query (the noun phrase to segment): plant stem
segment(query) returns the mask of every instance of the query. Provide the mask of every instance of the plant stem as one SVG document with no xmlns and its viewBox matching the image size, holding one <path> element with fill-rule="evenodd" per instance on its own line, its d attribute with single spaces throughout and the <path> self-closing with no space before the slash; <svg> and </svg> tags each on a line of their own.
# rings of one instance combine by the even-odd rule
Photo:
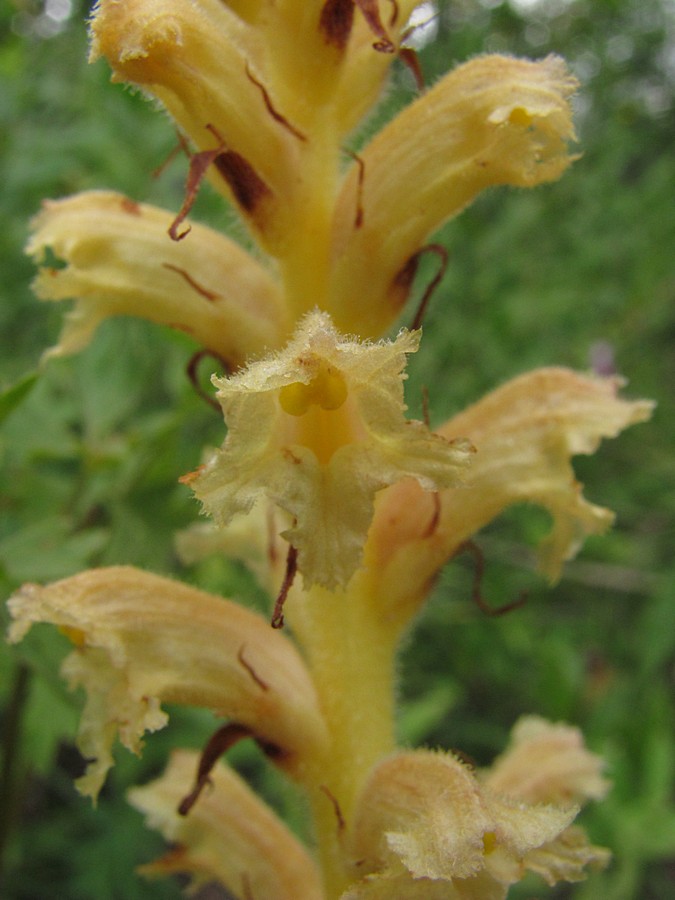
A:
<svg viewBox="0 0 675 900">
<path fill-rule="evenodd" d="M 357 577 L 344 592 L 333 593 L 321 588 L 293 593 L 288 602 L 289 620 L 299 641 L 306 653 L 330 735 L 328 758 L 316 761 L 308 780 L 320 860 L 324 874 L 326 895 L 329 900 L 339 897 L 353 876 L 345 869 L 343 841 L 353 820 L 359 794 L 372 767 L 394 750 L 394 654 L 397 634 L 375 614 L 364 591 L 364 582 Z"/>
</svg>

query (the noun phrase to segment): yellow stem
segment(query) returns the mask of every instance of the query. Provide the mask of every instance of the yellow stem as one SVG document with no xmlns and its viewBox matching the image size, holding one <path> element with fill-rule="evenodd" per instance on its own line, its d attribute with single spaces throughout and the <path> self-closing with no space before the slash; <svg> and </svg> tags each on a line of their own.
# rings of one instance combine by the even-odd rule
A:
<svg viewBox="0 0 675 900">
<path fill-rule="evenodd" d="M 345 862 L 344 841 L 353 818 L 356 801 L 365 780 L 374 763 L 394 750 L 394 668 L 395 632 L 374 613 L 367 594 L 366 582 L 357 575 L 345 592 L 333 593 L 317 587 L 307 592 L 296 590 L 287 601 L 287 619 L 306 654 L 329 730 L 330 742 L 327 758 L 315 761 L 308 786 L 312 805 L 320 861 L 323 871 L 327 900 L 338 898 L 351 879 Z"/>
<path fill-rule="evenodd" d="M 326 756 L 309 763 L 306 783 L 312 808 L 319 860 L 323 874 L 326 900 L 337 900 L 355 876 L 349 869 L 349 852 L 345 845 L 361 787 L 375 763 L 394 750 L 394 653 L 397 634 L 378 618 L 370 602 L 367 581 L 357 575 L 346 590 L 333 593 L 317 587 L 305 592 L 297 585 L 286 602 L 285 616 L 307 658 L 329 732 L 329 749 Z M 301 147 L 297 184 L 292 186 L 292 199 L 288 212 L 289 230 L 278 260 L 287 306 L 294 320 L 315 307 L 326 308 L 331 292 L 331 238 L 340 177 L 340 135 L 330 97 L 336 80 L 317 76 L 301 86 L 296 96 L 304 98 L 296 113 L 308 140 Z M 322 403 L 303 415 L 303 426 L 314 431 L 309 442 L 318 452 L 318 457 L 326 463 L 335 449 L 336 437 L 352 432 L 347 409 Z M 325 379 L 285 398 L 290 406 L 304 412 L 304 402 L 326 394 Z M 291 57 L 283 61 L 289 77 L 278 81 L 286 87 L 297 62 Z M 293 93 L 289 91 L 283 102 L 292 109 Z M 317 102 L 309 104 L 308 94 Z"/>
<path fill-rule="evenodd" d="M 325 308 L 329 293 L 331 235 L 339 176 L 339 139 L 331 119 L 331 108 L 327 107 L 317 116 L 303 153 L 298 172 L 299 182 L 294 191 L 292 206 L 289 210 L 289 231 L 279 263 L 287 305 L 292 318 L 296 320 L 306 312 L 316 307 Z"/>
</svg>

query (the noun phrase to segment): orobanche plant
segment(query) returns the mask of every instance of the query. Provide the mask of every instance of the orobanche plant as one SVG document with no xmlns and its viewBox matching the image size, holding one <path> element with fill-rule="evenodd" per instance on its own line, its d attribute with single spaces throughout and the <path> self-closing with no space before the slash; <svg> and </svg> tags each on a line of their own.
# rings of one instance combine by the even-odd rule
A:
<svg viewBox="0 0 675 900">
<path fill-rule="evenodd" d="M 223 598 L 132 567 L 97 568 L 45 586 L 26 584 L 11 600 L 11 641 L 19 641 L 35 622 L 53 623 L 73 641 L 63 675 L 87 694 L 77 742 L 88 764 L 78 788 L 95 799 L 111 765 L 114 740 L 140 753 L 144 733 L 167 725 L 163 703 L 192 704 L 215 711 L 224 721 L 201 754 L 177 750 L 161 779 L 131 791 L 130 799 L 175 847 L 147 870 L 191 873 L 193 885 L 216 880 L 241 900 L 374 900 L 378 898 L 502 898 L 530 869 L 550 883 L 583 879 L 586 867 L 605 865 L 608 851 L 592 846 L 574 821 L 582 804 L 606 792 L 601 760 L 586 749 L 576 728 L 528 716 L 516 723 L 509 747 L 487 772 L 438 750 L 397 748 L 395 740 L 396 652 L 443 564 L 509 504 L 531 502 L 548 509 L 553 524 L 541 551 L 542 570 L 553 580 L 587 535 L 605 530 L 613 516 L 584 499 L 569 460 L 649 415 L 650 404 L 619 399 L 617 381 L 555 368 L 536 370 L 506 384 L 437 429 L 406 418 L 403 398 L 406 358 L 420 346 L 419 315 L 393 338 L 382 337 L 399 320 L 429 236 L 489 185 L 533 186 L 557 178 L 570 163 L 572 76 L 556 56 L 536 62 L 495 55 L 476 57 L 424 90 L 356 154 L 345 151 L 347 138 L 380 97 L 392 61 L 399 57 L 420 71 L 405 43 L 415 0 L 101 0 L 93 12 L 91 57 L 106 57 L 116 80 L 130 82 L 160 102 L 176 121 L 190 161 L 185 203 L 176 215 L 111 192 L 93 191 L 47 203 L 35 220 L 29 251 L 41 266 L 35 289 L 42 300 L 75 299 L 52 357 L 81 349 L 108 315 L 132 314 L 183 330 L 222 362 L 226 376 L 212 378 L 227 428 L 224 445 L 184 478 L 214 522 L 183 534 L 184 552 L 227 550 L 243 555 L 271 596 L 267 620 Z M 304 846 L 220 756 L 244 737 L 256 741 L 268 759 L 306 792 L 313 846 Z M 257 247 L 254 254 L 188 217 L 203 178 L 236 209 Z"/>
</svg>

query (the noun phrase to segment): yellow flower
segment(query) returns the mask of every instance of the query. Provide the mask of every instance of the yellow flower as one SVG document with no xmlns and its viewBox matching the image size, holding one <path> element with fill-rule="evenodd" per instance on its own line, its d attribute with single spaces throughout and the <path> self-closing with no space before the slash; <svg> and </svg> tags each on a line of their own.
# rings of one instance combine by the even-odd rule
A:
<svg viewBox="0 0 675 900">
<path fill-rule="evenodd" d="M 459 213 L 484 189 L 497 184 L 530 187 L 558 178 L 572 160 L 566 144 L 575 137 L 568 100 L 577 86 L 561 58 L 552 57 L 536 62 L 495 55 L 479 57 L 456 68 L 402 111 L 359 153 L 360 164 L 353 164 L 343 183 L 336 207 L 331 248 L 333 264 L 329 309 L 338 327 L 353 329 L 364 335 L 378 335 L 395 321 L 408 296 L 418 250 L 447 219 Z M 363 176 L 361 227 L 354 227 L 354 207 L 361 172 Z"/>
<path fill-rule="evenodd" d="M 606 793 L 610 784 L 602 777 L 603 761 L 584 747 L 583 738 L 578 729 L 560 723 L 554 725 L 536 716 L 527 716 L 518 721 L 512 731 L 510 744 L 506 752 L 494 762 L 483 783 L 494 792 L 520 798 L 529 803 L 580 804 L 589 799 L 600 800 Z"/>
<path fill-rule="evenodd" d="M 416 351 L 420 335 L 402 331 L 394 342 L 364 343 L 338 335 L 327 314 L 314 311 L 301 322 L 294 337 L 283 351 L 256 361 L 235 376 L 214 379 L 229 431 L 223 449 L 187 479 L 218 525 L 226 525 L 237 512 L 249 512 L 257 498 L 263 493 L 290 516 L 290 525 L 282 535 L 298 550 L 298 566 L 308 587 L 315 582 L 330 588 L 346 584 L 359 565 L 377 491 L 410 476 L 428 492 L 454 485 L 470 457 L 471 445 L 460 439 L 449 441 L 431 432 L 420 422 L 405 420 L 402 382 L 406 354 Z"/>
<path fill-rule="evenodd" d="M 511 380 L 444 424 L 437 432 L 448 439 L 461 435 L 469 436 L 477 450 L 461 486 L 443 491 L 437 499 L 425 497 L 412 481 L 402 482 L 379 495 L 365 553 L 365 568 L 378 574 L 372 589 L 390 614 L 397 609 L 404 623 L 417 611 L 438 568 L 458 551 L 462 545 L 509 506 L 519 503 L 535 503 L 550 512 L 553 527 L 539 550 L 541 568 L 553 582 L 559 577 L 564 561 L 575 556 L 587 535 L 604 532 L 613 522 L 611 511 L 587 502 L 571 465 L 572 455 L 594 453 L 601 439 L 614 437 L 630 425 L 648 419 L 654 406 L 648 401 L 629 401 L 618 396 L 619 379 L 583 375 L 561 367 L 536 370 Z"/>
<path fill-rule="evenodd" d="M 510 885 L 521 879 L 526 869 L 535 872 L 551 884 L 582 879 L 584 866 L 603 867 L 609 860 L 607 851 L 590 845 L 582 829 L 571 825 L 584 801 L 604 796 L 608 784 L 601 778 L 602 760 L 587 750 L 577 729 L 532 717 L 521 720 L 514 729 L 511 747 L 488 772 L 475 772 L 451 755 L 421 751 L 396 753 L 376 764 L 363 787 L 353 821 L 338 821 L 345 858 L 352 882 L 340 896 L 341 900 L 428 900 L 504 900 Z M 130 799 L 177 849 L 143 869 L 149 875 L 190 872 L 198 884 L 214 878 L 238 896 L 324 898 L 315 867 L 300 844 L 225 764 L 213 770 L 211 789 L 187 819 L 175 811 L 197 764 L 196 753 L 174 753 L 166 772 L 156 781 L 130 792 Z"/>
<path fill-rule="evenodd" d="M 108 316 L 133 315 L 182 330 L 222 358 L 231 369 L 239 368 L 249 356 L 277 344 L 286 327 L 279 288 L 263 267 L 233 241 L 204 226 L 194 225 L 189 241 L 172 242 L 168 234 L 174 215 L 111 192 L 91 191 L 57 201 L 48 201 L 33 222 L 33 232 L 26 251 L 43 265 L 33 286 L 39 298 L 46 300 L 76 299 L 76 305 L 67 317 L 58 345 L 47 353 L 51 357 L 75 352 L 87 344 L 98 325 Z M 44 264 L 47 249 L 65 265 L 58 268 Z"/>
<path fill-rule="evenodd" d="M 603 796 L 607 786 L 598 775 L 603 762 L 586 750 L 577 730 L 536 719 L 523 721 L 516 726 L 515 749 L 507 752 L 499 763 L 501 771 L 476 774 L 451 755 L 421 751 L 399 753 L 382 761 L 371 774 L 359 801 L 350 843 L 354 866 L 362 878 L 343 895 L 343 900 L 368 900 L 395 896 L 404 900 L 426 897 L 460 898 L 464 900 L 503 900 L 510 885 L 520 880 L 528 869 L 536 872 L 551 885 L 562 879 L 574 881 L 584 877 L 584 866 L 605 866 L 610 854 L 589 844 L 580 828 L 570 827 L 580 808 L 569 800 Z M 542 745 L 546 746 L 547 769 L 539 769 Z M 530 790 L 533 766 L 538 774 L 538 790 Z M 511 774 L 506 791 L 500 781 L 506 768 Z M 586 785 L 577 777 L 580 769 L 588 772 Z"/>
<path fill-rule="evenodd" d="M 76 649 L 64 661 L 63 674 L 72 687 L 82 686 L 88 695 L 79 730 L 78 745 L 89 766 L 77 785 L 82 793 L 96 797 L 112 763 L 111 749 L 116 737 L 131 751 L 140 753 L 143 733 L 164 728 L 169 718 L 161 708 L 162 703 L 187 704 L 207 708 L 249 730 L 283 769 L 297 775 L 312 757 L 324 750 L 327 734 L 311 677 L 293 645 L 282 634 L 272 631 L 265 620 L 238 605 L 174 581 L 129 567 L 94 569 L 45 586 L 26 584 L 8 603 L 14 621 L 9 632 L 10 642 L 20 641 L 34 623 L 47 622 L 57 626 L 72 639 Z"/>
<path fill-rule="evenodd" d="M 265 898 L 276 900 L 324 900 L 318 868 L 307 850 L 253 792 L 239 776 L 224 764 L 217 765 L 210 774 L 210 786 L 188 817 L 179 815 L 177 808 L 198 765 L 198 754 L 187 751 L 173 752 L 168 768 L 159 780 L 128 792 L 131 804 L 145 814 L 148 825 L 160 831 L 174 846 L 164 857 L 141 868 L 141 873 L 154 877 L 176 873 L 193 875 L 192 887 L 197 888 L 203 883 L 216 881 L 233 891 L 235 896 Z"/>
<path fill-rule="evenodd" d="M 566 144 L 574 138 L 569 99 L 577 84 L 557 56 L 536 62 L 495 55 L 480 57 L 456 68 L 399 114 L 344 168 L 344 147 L 351 131 L 376 101 L 415 2 L 401 0 L 391 6 L 370 0 L 326 0 L 322 3 L 224 3 L 214 0 L 187 3 L 182 0 L 99 0 L 92 21 L 92 58 L 106 56 L 117 80 L 132 81 L 163 104 L 197 149 L 183 213 L 187 212 L 203 174 L 236 207 L 267 257 L 262 263 L 228 240 L 192 224 L 172 246 L 164 232 L 177 218 L 114 195 L 92 193 L 51 205 L 36 221 L 37 234 L 28 248 L 40 261 L 48 248 L 69 265 L 62 271 L 47 267 L 36 284 L 43 299 L 79 299 L 57 352 L 78 350 L 104 315 L 137 314 L 184 329 L 235 367 L 266 350 L 281 347 L 302 315 L 317 307 L 328 312 L 339 332 L 377 338 L 396 321 L 409 294 L 420 251 L 431 233 L 470 203 L 482 189 L 499 184 L 531 187 L 559 176 L 571 160 Z"/>
</svg>

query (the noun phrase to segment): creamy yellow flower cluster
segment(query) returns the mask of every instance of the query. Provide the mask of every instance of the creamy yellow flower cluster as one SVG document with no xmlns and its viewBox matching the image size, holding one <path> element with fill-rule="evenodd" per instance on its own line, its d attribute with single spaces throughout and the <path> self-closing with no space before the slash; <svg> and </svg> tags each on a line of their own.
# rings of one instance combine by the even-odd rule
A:
<svg viewBox="0 0 675 900">
<path fill-rule="evenodd" d="M 27 584 L 10 602 L 15 642 L 36 622 L 53 622 L 71 638 L 75 648 L 64 664 L 65 677 L 88 693 L 78 741 L 89 766 L 79 788 L 95 798 L 111 765 L 114 740 L 139 753 L 144 733 L 166 725 L 162 703 L 187 703 L 214 710 L 225 722 L 201 756 L 177 752 L 161 780 L 132 792 L 131 799 L 178 848 L 147 871 L 188 871 L 198 882 L 216 879 L 242 900 L 374 900 L 381 897 L 498 900 L 530 869 L 551 883 L 582 878 L 585 865 L 604 865 L 607 855 L 572 824 L 582 802 L 603 796 L 600 760 L 586 750 L 576 729 L 528 718 L 516 725 L 511 747 L 489 772 L 474 771 L 452 755 L 395 748 L 395 654 L 401 637 L 422 604 L 439 569 L 469 538 L 510 504 L 531 501 L 550 511 L 553 529 L 541 550 L 542 568 L 553 580 L 587 535 L 607 528 L 612 514 L 584 500 L 569 460 L 649 415 L 650 404 L 619 399 L 616 381 L 547 368 L 516 378 L 436 430 L 404 416 L 405 357 L 419 348 L 419 330 L 384 339 L 408 300 L 419 257 L 430 235 L 486 187 L 501 184 L 528 187 L 559 177 L 571 160 L 567 146 L 574 136 L 568 99 L 577 85 L 561 60 L 481 56 L 459 67 L 421 94 L 355 154 L 346 149 L 351 133 L 379 98 L 391 65 L 401 53 L 416 0 L 100 0 L 91 19 L 92 58 L 106 57 L 117 80 L 131 82 L 160 102 L 177 122 L 190 157 L 185 203 L 176 215 L 109 192 L 90 192 L 44 204 L 27 248 L 41 267 L 34 287 L 42 300 L 76 300 L 52 356 L 75 352 L 87 343 L 104 317 L 131 314 L 179 329 L 222 360 L 228 374 L 213 380 L 228 430 L 222 447 L 184 480 L 216 523 L 179 536 L 185 558 L 217 550 L 244 558 L 276 601 L 273 624 L 288 620 L 294 641 L 232 602 L 129 567 L 93 570 L 44 587 Z M 301 844 L 218 756 L 234 741 L 249 738 L 308 795 L 316 853 Z M 236 209 L 257 246 L 255 254 L 187 217 L 204 177 Z M 58 269 L 47 266 L 48 251 L 64 263 Z"/>
</svg>

